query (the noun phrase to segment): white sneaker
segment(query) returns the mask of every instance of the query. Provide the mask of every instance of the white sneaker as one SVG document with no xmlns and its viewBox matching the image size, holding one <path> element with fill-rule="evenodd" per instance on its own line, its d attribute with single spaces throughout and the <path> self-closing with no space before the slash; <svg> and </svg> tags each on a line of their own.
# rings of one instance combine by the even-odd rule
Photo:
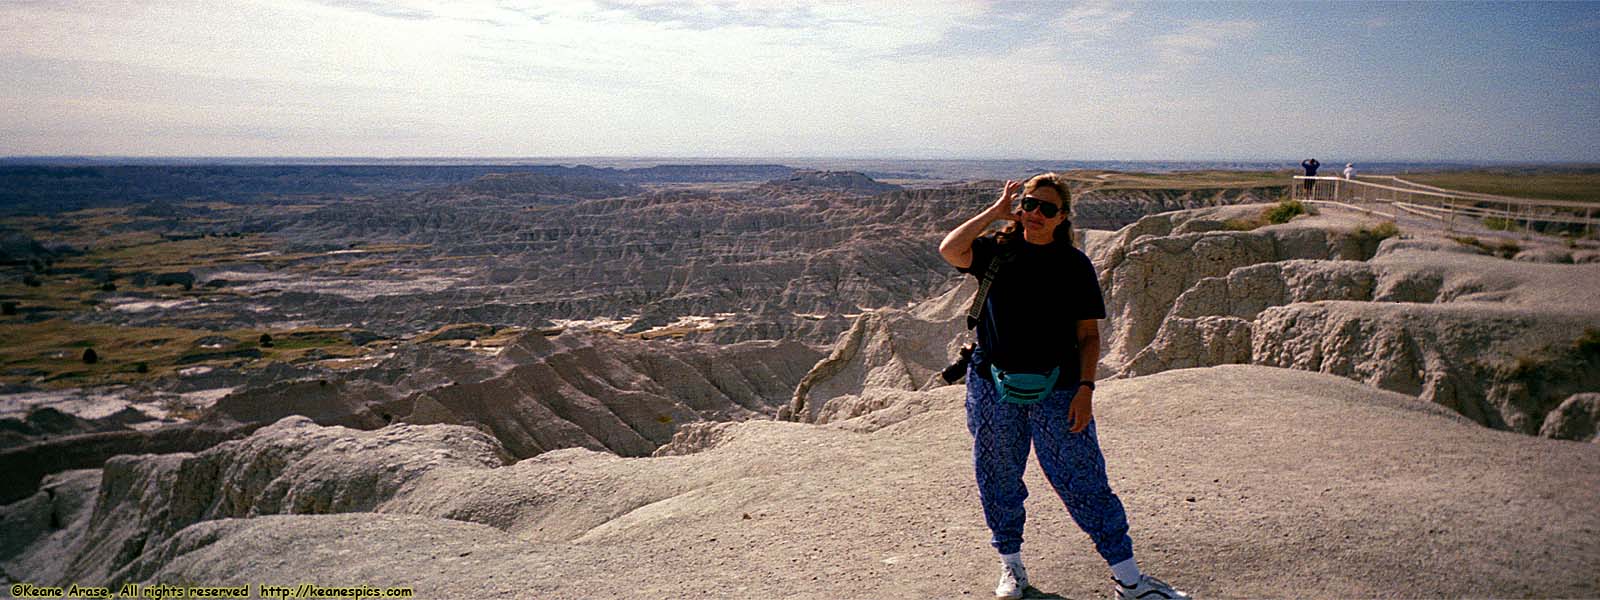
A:
<svg viewBox="0 0 1600 600">
<path fill-rule="evenodd" d="M 1002 571 L 995 592 L 996 598 L 1002 600 L 1017 600 L 1023 597 L 1025 590 L 1030 586 L 1025 568 L 1021 564 L 1014 565 L 1002 562 Z"/>
<path fill-rule="evenodd" d="M 1141 575 L 1139 582 L 1135 585 L 1130 587 L 1113 578 L 1118 596 L 1122 600 L 1152 600 L 1165 599 L 1170 600 L 1177 599 L 1188 600 L 1192 598 L 1187 594 L 1173 588 L 1168 584 L 1154 577 L 1147 575 Z"/>
</svg>

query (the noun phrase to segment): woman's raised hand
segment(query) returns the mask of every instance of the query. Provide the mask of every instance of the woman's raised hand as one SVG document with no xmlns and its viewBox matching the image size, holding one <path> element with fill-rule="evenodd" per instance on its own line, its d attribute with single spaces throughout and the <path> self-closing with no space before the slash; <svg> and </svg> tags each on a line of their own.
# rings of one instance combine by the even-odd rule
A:
<svg viewBox="0 0 1600 600">
<path fill-rule="evenodd" d="M 1006 180 L 1002 194 L 995 204 L 991 205 L 987 211 L 993 219 L 998 220 L 1002 219 L 1015 221 L 1019 219 L 1013 204 L 1025 182 L 1014 180 Z"/>
</svg>

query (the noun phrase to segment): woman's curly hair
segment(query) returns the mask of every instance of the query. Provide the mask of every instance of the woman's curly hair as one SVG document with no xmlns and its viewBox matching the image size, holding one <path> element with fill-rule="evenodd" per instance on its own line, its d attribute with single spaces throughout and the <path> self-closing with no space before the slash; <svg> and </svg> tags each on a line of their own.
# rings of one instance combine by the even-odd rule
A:
<svg viewBox="0 0 1600 600">
<path fill-rule="evenodd" d="M 1071 197 L 1066 181 L 1058 173 L 1046 172 L 1035 176 L 1027 180 L 1019 197 L 1026 196 L 1041 187 L 1050 188 L 1057 192 L 1063 203 L 1061 208 L 1070 218 Z M 1020 222 L 1012 221 L 999 231 L 993 234 L 999 244 L 1007 244 L 1019 242 L 1023 239 L 1023 228 Z M 1057 226 L 1052 245 L 1064 244 L 1069 247 L 1074 245 L 1070 219 Z"/>
</svg>

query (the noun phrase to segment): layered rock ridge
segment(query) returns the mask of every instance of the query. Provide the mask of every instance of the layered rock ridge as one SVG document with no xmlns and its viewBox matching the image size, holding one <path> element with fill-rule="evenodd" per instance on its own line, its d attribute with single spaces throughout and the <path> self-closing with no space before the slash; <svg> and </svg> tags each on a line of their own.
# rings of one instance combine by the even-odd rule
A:
<svg viewBox="0 0 1600 600">
<path fill-rule="evenodd" d="M 799 342 L 751 341 L 726 346 L 667 340 L 641 341 L 603 332 L 573 331 L 554 336 L 529 331 L 492 356 L 440 351 L 397 356 L 372 369 L 355 372 L 339 380 L 301 380 L 277 382 L 242 390 L 220 400 L 206 418 L 225 422 L 262 423 L 297 414 L 309 416 L 321 424 L 376 429 L 392 422 L 461 424 L 476 427 L 496 437 L 516 459 L 560 448 L 583 447 L 630 456 L 648 455 L 670 439 L 679 424 L 707 420 L 742 420 L 770 413 L 789 397 L 794 384 L 822 354 Z"/>
<path fill-rule="evenodd" d="M 1115 233 L 1086 232 L 1087 250 L 1099 270 L 1109 315 L 1102 325 L 1102 376 L 1141 376 L 1173 369 L 1239 363 L 1277 366 L 1336 374 L 1445 406 L 1486 426 L 1528 434 L 1590 440 L 1596 427 L 1584 393 L 1600 389 L 1600 309 L 1591 301 L 1600 291 L 1600 269 L 1593 265 L 1513 262 L 1441 235 L 1386 236 L 1376 221 L 1335 209 L 1287 223 L 1240 231 L 1236 224 L 1259 213 L 1262 206 L 1243 205 L 1150 215 Z M 930 379 L 968 337 L 961 316 L 974 288 L 968 277 L 960 287 L 913 310 L 884 309 L 861 317 L 802 382 L 781 418 L 811 422 L 859 413 L 889 390 L 917 390 L 938 384 Z"/>
<path fill-rule="evenodd" d="M 1100 230 L 1117 230 L 1148 216 L 1161 213 L 1212 207 L 1259 203 L 1275 201 L 1288 190 L 1282 186 L 1264 186 L 1260 187 L 1232 187 L 1189 189 L 1092 189 L 1074 195 L 1072 221 L 1076 226 Z"/>
<path fill-rule="evenodd" d="M 1120 241 L 1101 252 L 1102 284 L 1108 287 L 1113 341 L 1105 358 L 1124 378 L 1172 369 L 1234 363 L 1251 363 L 1333 373 L 1446 406 L 1487 426 L 1535 435 L 1567 429 L 1545 417 L 1574 394 L 1600 389 L 1600 310 L 1590 300 L 1600 289 L 1600 269 L 1582 265 L 1522 263 L 1479 254 L 1463 244 L 1444 238 L 1378 240 L 1359 225 L 1343 231 L 1319 224 L 1315 218 L 1249 232 L 1158 233 L 1165 227 L 1158 215 L 1119 233 Z M 1193 216 L 1175 229 L 1197 227 Z M 1157 233 L 1139 233 L 1152 225 Z M 1573 418 L 1558 412 L 1557 421 Z"/>
<path fill-rule="evenodd" d="M 604 332 L 570 331 L 556 336 L 527 332 L 493 355 L 427 346 L 408 347 L 373 367 L 334 376 L 269 381 L 246 386 L 218 400 L 195 421 L 153 430 L 64 435 L 0 450 L 0 469 L 15 476 L 0 499 L 8 502 L 32 493 L 43 475 L 68 469 L 94 467 L 121 453 L 199 451 L 289 416 L 301 415 L 318 424 L 372 430 L 394 423 L 467 425 L 493 436 L 517 459 L 561 448 L 582 447 L 629 456 L 647 456 L 669 441 L 679 426 L 702 421 L 725 421 L 767 417 L 788 401 L 806 370 L 824 354 L 800 342 L 754 341 L 725 345 L 669 340 L 642 341 Z"/>
<path fill-rule="evenodd" d="M 171 325 L 202 328 L 258 327 L 287 321 L 362 328 L 387 337 L 403 337 L 457 323 L 476 322 L 499 326 L 549 327 L 561 321 L 607 319 L 629 324 L 640 333 L 687 317 L 718 318 L 719 327 L 684 335 L 717 343 L 788 338 L 820 343 L 848 328 L 846 315 L 881 306 L 896 306 L 940 292 L 948 280 L 934 249 L 940 236 L 992 197 L 992 188 L 973 185 L 863 193 L 853 178 L 844 178 L 845 189 L 820 185 L 790 187 L 778 198 L 761 198 L 748 191 L 660 190 L 610 198 L 525 201 L 515 179 L 509 177 L 478 182 L 443 201 L 410 196 L 345 199 L 292 211 L 245 217 L 234 229 L 273 236 L 293 258 L 219 264 L 191 273 L 194 286 L 222 288 L 204 301 L 149 312 L 99 311 L 73 317 L 84 321 L 142 326 Z"/>
</svg>

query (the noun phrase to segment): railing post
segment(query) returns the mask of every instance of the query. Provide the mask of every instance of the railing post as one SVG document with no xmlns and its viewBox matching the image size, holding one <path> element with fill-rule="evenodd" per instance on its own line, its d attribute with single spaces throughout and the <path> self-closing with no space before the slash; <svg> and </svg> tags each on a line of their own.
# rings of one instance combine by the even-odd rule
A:
<svg viewBox="0 0 1600 600">
<path fill-rule="evenodd" d="M 1530 211 L 1526 205 L 1519 205 L 1518 215 L 1522 217 L 1523 225 L 1522 223 L 1523 233 L 1522 239 L 1527 240 L 1531 239 L 1531 222 Z"/>
<path fill-rule="evenodd" d="M 1454 224 L 1457 214 L 1455 201 L 1451 201 L 1449 205 L 1448 214 L 1448 218 L 1446 224 L 1446 232 L 1454 232 Z"/>
</svg>

